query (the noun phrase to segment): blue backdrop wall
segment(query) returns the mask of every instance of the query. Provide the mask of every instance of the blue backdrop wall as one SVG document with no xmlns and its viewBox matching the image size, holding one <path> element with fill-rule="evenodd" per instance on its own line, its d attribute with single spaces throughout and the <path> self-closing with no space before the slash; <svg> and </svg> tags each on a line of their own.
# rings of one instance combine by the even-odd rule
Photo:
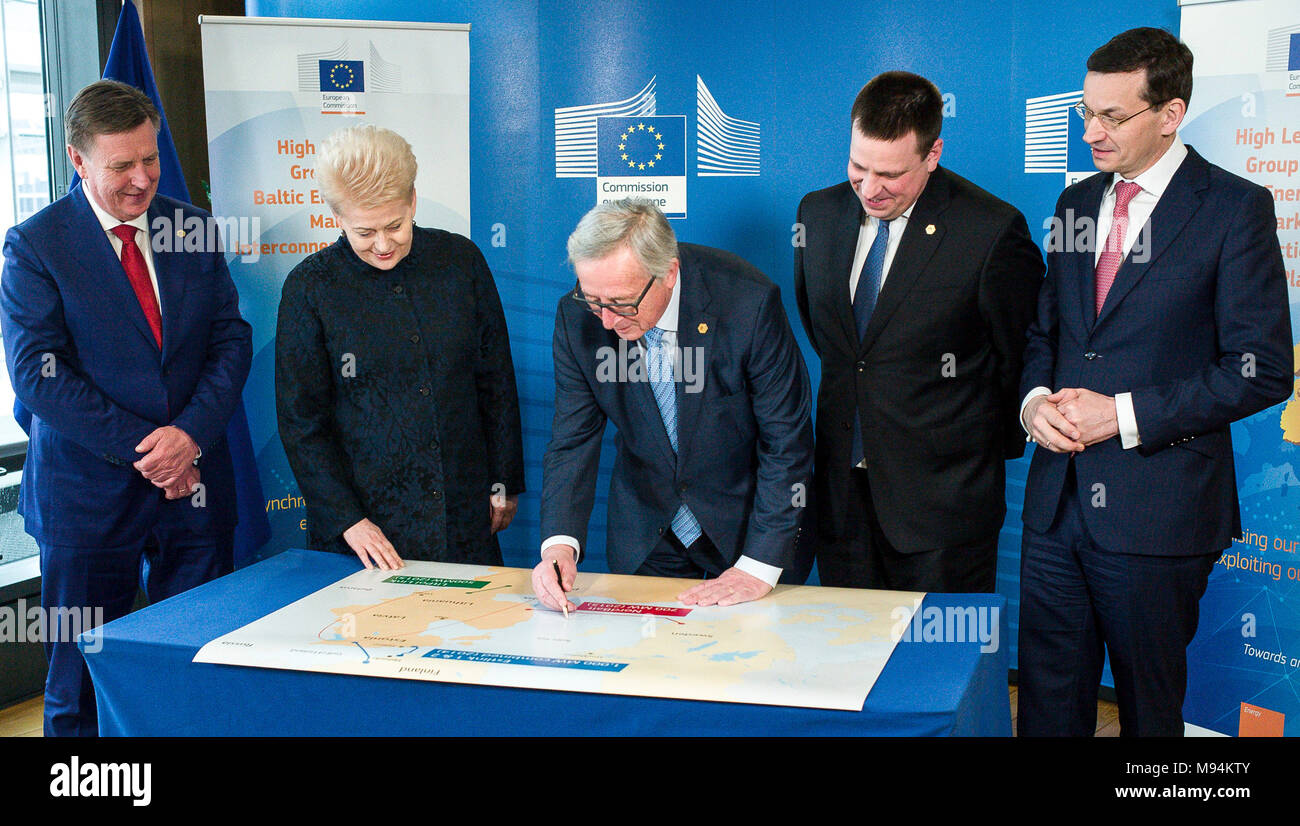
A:
<svg viewBox="0 0 1300 826">
<path fill-rule="evenodd" d="M 528 489 L 514 525 L 501 536 L 507 564 L 531 565 L 537 554 L 541 460 L 550 430 L 553 393 L 550 347 L 555 301 L 574 281 L 565 261 L 565 237 L 595 199 L 594 178 L 557 177 L 555 109 L 632 99 L 654 79 L 655 114 L 687 116 L 687 218 L 673 222 L 681 239 L 726 248 L 750 260 L 779 284 L 814 379 L 820 371 L 797 318 L 792 289 L 792 222 L 802 194 L 844 180 L 849 136 L 848 110 L 860 86 L 880 71 L 903 68 L 930 77 L 946 96 L 943 164 L 1020 207 L 1039 240 L 1069 170 L 1092 171 L 1077 155 L 1041 162 L 1044 172 L 1026 172 L 1026 102 L 1081 89 L 1086 56 L 1115 32 L 1145 24 L 1179 31 L 1176 0 L 1137 0 L 1124 4 L 1089 2 L 790 2 L 543 3 L 536 0 L 248 0 L 250 16 L 407 20 L 471 24 L 471 233 L 493 269 L 507 315 L 523 410 Z M 695 133 L 699 80 L 728 116 L 758 124 L 760 147 L 758 176 L 698 176 Z M 1026 460 L 1008 466 L 1008 514 L 999 557 L 999 589 L 1011 602 L 1011 642 L 1015 641 L 1021 509 Z M 276 439 L 256 446 L 269 500 L 298 494 Z M 613 452 L 607 448 L 601 468 L 588 567 L 603 569 L 604 499 Z M 271 512 L 276 534 L 265 555 L 302 543 L 298 512 Z M 248 395 L 249 417 L 274 418 L 273 400 L 262 389 Z M 259 354 L 255 370 L 271 370 L 269 347 Z M 1067 124 L 1069 142 L 1081 146 L 1075 124 Z"/>
</svg>

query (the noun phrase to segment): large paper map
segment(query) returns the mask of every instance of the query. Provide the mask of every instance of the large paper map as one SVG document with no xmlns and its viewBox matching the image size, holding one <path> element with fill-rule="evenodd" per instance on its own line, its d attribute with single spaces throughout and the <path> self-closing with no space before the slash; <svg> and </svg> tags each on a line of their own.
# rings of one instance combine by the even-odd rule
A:
<svg viewBox="0 0 1300 826">
<path fill-rule="evenodd" d="M 309 671 L 477 684 L 703 700 L 859 710 L 894 648 L 895 629 L 903 626 L 923 594 L 804 586 L 780 586 L 760 601 L 724 608 L 684 606 L 675 597 L 692 583 L 674 579 L 580 573 L 570 599 L 579 607 L 567 618 L 540 605 L 531 588 L 530 570 L 410 561 L 401 571 L 360 571 L 202 647 L 193 661 Z"/>
</svg>

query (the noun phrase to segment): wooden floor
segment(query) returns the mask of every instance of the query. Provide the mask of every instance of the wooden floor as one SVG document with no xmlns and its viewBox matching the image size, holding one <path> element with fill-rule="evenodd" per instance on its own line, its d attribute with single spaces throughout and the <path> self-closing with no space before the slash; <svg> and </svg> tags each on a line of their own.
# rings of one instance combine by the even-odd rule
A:
<svg viewBox="0 0 1300 826">
<path fill-rule="evenodd" d="M 1095 736 L 1100 737 L 1119 737 L 1120 729 L 1117 704 L 1099 700 Z M 1012 720 L 1013 736 L 1017 729 L 1018 690 L 1016 685 L 1009 686 Z"/>
<path fill-rule="evenodd" d="M 37 697 L 0 710 L 0 737 L 19 737 L 23 736 L 38 737 L 42 735 L 43 698 Z M 1118 711 L 1115 704 L 1099 700 L 1096 736 L 1103 737 L 1118 737 L 1119 733 Z M 1010 696 L 1013 734 L 1016 727 L 1017 699 L 1017 686 L 1009 686 Z"/>
<path fill-rule="evenodd" d="M 0 737 L 42 737 L 43 725 L 43 697 L 35 697 L 0 710 Z"/>
</svg>

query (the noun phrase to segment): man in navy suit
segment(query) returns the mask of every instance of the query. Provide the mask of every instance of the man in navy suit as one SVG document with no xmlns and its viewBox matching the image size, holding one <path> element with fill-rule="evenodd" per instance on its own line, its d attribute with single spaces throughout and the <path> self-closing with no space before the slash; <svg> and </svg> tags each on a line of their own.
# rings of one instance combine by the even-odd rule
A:
<svg viewBox="0 0 1300 826">
<path fill-rule="evenodd" d="M 751 265 L 729 252 L 677 242 L 665 216 L 648 201 L 634 199 L 597 205 L 583 219 L 567 241 L 579 284 L 559 302 L 553 342 L 556 394 L 552 437 L 545 454 L 541 516 L 542 562 L 534 569 L 533 586 L 542 603 L 557 610 L 572 607 L 564 593 L 572 589 L 593 503 L 602 436 L 607 420 L 617 426 L 617 453 L 608 496 L 607 560 L 612 573 L 706 579 L 679 595 L 684 604 L 730 605 L 766 596 L 784 571 L 794 566 L 800 512 L 806 500 L 812 453 L 810 382 L 775 285 Z"/>
<path fill-rule="evenodd" d="M 231 457 L 223 437 L 251 364 L 250 328 L 240 317 L 236 292 L 220 250 L 209 246 L 214 234 L 185 238 L 211 216 L 189 205 L 157 194 L 159 115 L 143 92 L 114 81 L 99 81 L 81 90 L 67 111 L 68 153 L 82 185 L 7 233 L 0 289 L 0 325 L 16 398 L 32 413 L 20 504 L 26 527 L 40 547 L 43 608 L 50 619 L 46 642 L 49 667 L 45 697 L 45 735 L 95 735 L 98 721 L 91 682 L 71 629 L 60 620 L 88 608 L 107 622 L 129 612 L 141 584 L 151 602 L 163 599 L 230 571 L 236 511 Z"/>
<path fill-rule="evenodd" d="M 1104 650 L 1109 652 L 1123 735 L 1182 736 L 1187 647 L 1196 632 L 1199 600 L 1216 560 L 1241 530 L 1229 423 L 1285 400 L 1291 391 L 1291 332 L 1287 290 L 1270 192 L 1207 162 L 1177 136 L 1192 87 L 1192 52 L 1166 31 L 1141 27 L 1120 34 L 1091 54 L 1078 111 L 1099 173 L 1067 189 L 1058 200 L 1037 320 L 1030 329 L 1022 381 L 1022 422 L 1037 445 L 1026 486 L 1021 583 L 1018 728 L 1022 735 L 1090 736 L 1093 732 Z"/>
<path fill-rule="evenodd" d="M 822 366 L 817 408 L 814 484 L 820 579 L 823 585 L 916 591 L 987 592 L 995 591 L 998 536 L 1005 518 L 1005 461 L 1020 457 L 1026 447 L 1017 421 L 1021 356 L 1043 273 L 1042 257 L 1019 210 L 942 166 L 942 99 L 935 85 L 920 75 L 890 70 L 863 86 L 852 106 L 847 180 L 803 197 L 796 220 L 806 231 L 805 244 L 795 247 L 795 290 L 801 319 Z"/>
</svg>

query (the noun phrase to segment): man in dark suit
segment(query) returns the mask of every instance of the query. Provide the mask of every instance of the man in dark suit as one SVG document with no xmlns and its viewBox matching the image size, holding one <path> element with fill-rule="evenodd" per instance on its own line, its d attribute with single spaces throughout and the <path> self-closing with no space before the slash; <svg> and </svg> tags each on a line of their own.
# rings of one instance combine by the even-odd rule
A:
<svg viewBox="0 0 1300 826">
<path fill-rule="evenodd" d="M 0 320 L 9 371 L 17 398 L 32 413 L 20 501 L 26 527 L 39 544 L 49 666 L 45 698 L 45 735 L 95 735 L 97 718 L 91 681 L 66 618 L 85 611 L 108 622 L 129 612 L 140 584 L 151 601 L 166 598 L 231 570 L 236 507 L 231 457 L 223 437 L 251 363 L 250 329 L 239 315 L 236 293 L 220 250 L 208 245 L 215 234 L 186 239 L 209 215 L 189 205 L 157 195 L 159 115 L 143 92 L 115 81 L 100 81 L 82 89 L 67 110 L 68 152 L 82 185 L 7 233 L 0 289 Z"/>
<path fill-rule="evenodd" d="M 1287 399 L 1292 387 L 1288 295 L 1269 192 L 1205 161 L 1176 135 L 1192 91 L 1192 53 L 1168 32 L 1144 27 L 1120 34 L 1091 54 L 1078 111 L 1087 125 L 1083 136 L 1101 173 L 1066 189 L 1058 201 L 1045 282 L 1025 356 L 1023 421 L 1037 445 L 1026 486 L 1021 582 L 1018 727 L 1021 735 L 1092 735 L 1104 650 L 1109 650 L 1123 735 L 1182 736 L 1187 647 L 1196 632 L 1199 600 L 1215 561 L 1241 530 L 1229 423 Z"/>
<path fill-rule="evenodd" d="M 1005 515 L 1004 461 L 1022 455 L 1025 441 L 1016 421 L 1021 355 L 1044 265 L 1020 211 L 940 166 L 942 103 L 938 89 L 925 78 L 905 72 L 886 72 L 865 85 L 852 106 L 848 181 L 807 195 L 798 209 L 804 244 L 796 243 L 794 285 L 803 325 L 823 364 L 817 409 L 814 503 L 821 542 L 817 558 L 823 585 L 948 592 L 992 592 L 996 585 L 997 537 Z"/>
<path fill-rule="evenodd" d="M 571 607 L 564 593 L 572 588 L 594 498 L 601 439 L 607 420 L 617 426 L 617 455 L 609 489 L 607 559 L 613 573 L 709 579 L 682 592 L 685 604 L 730 605 L 763 597 L 794 562 L 799 516 L 811 467 L 810 383 L 776 287 L 758 270 L 729 252 L 678 242 L 662 212 L 646 200 L 627 200 L 598 205 L 584 217 L 568 240 L 568 253 L 579 279 L 575 291 L 559 301 L 553 342 L 556 388 L 553 434 L 545 455 L 541 515 L 542 561 L 534 570 L 532 585 L 543 603 L 552 608 Z"/>
</svg>

